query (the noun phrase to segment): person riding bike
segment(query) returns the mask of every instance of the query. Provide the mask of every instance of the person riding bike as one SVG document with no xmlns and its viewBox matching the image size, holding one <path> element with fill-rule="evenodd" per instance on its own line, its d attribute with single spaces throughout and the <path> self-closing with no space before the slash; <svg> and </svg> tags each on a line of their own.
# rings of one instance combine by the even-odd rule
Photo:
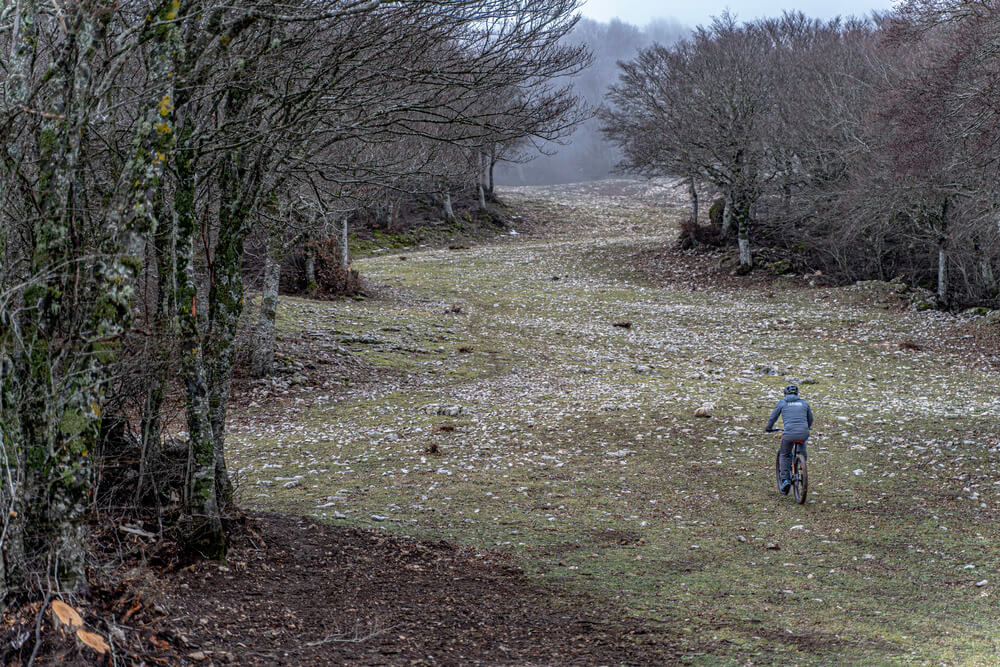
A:
<svg viewBox="0 0 1000 667">
<path fill-rule="evenodd" d="M 784 398 L 777 403 L 769 418 L 764 431 L 769 433 L 775 431 L 774 426 L 779 416 L 782 418 L 784 430 L 779 451 L 779 476 L 780 480 L 779 489 L 781 493 L 787 495 L 791 486 L 789 476 L 792 460 L 792 444 L 797 441 L 802 441 L 802 455 L 806 456 L 805 442 L 809 437 L 813 419 L 813 415 L 809 404 L 798 396 L 798 387 L 794 385 L 788 385 L 784 390 Z"/>
</svg>

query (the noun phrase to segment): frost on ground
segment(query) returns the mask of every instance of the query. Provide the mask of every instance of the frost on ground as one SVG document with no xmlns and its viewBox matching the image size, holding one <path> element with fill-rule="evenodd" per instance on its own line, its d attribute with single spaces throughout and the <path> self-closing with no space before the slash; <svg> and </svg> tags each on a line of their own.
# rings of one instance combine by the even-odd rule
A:
<svg viewBox="0 0 1000 667">
<path fill-rule="evenodd" d="M 242 503 L 424 537 L 440 537 L 514 554 L 528 571 L 625 606 L 637 617 L 662 622 L 663 631 L 708 662 L 788 659 L 803 663 L 884 661 L 988 662 L 1000 649 L 994 629 L 997 529 L 999 392 L 994 359 L 976 346 L 986 326 L 971 320 L 883 307 L 861 288 L 811 288 L 805 278 L 742 282 L 714 269 L 714 260 L 668 251 L 683 210 L 683 190 L 668 182 L 610 181 L 585 185 L 503 189 L 500 196 L 517 211 L 516 234 L 470 250 L 420 249 L 355 262 L 378 296 L 367 301 L 324 303 L 285 298 L 279 312 L 282 344 L 292 370 L 256 387 L 235 412 L 229 447 Z M 760 435 L 765 418 L 786 384 L 796 381 L 818 417 L 810 444 L 810 497 L 799 507 L 773 489 L 775 440 Z"/>
</svg>

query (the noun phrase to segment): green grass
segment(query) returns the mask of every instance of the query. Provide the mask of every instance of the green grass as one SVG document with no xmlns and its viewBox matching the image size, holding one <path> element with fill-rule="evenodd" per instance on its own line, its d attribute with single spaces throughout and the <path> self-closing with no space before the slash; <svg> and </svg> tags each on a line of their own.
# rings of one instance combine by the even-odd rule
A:
<svg viewBox="0 0 1000 667">
<path fill-rule="evenodd" d="M 995 429 L 1000 403 L 994 375 L 940 352 L 898 350 L 896 341 L 962 336 L 958 323 L 872 308 L 852 290 L 793 290 L 769 297 L 757 291 L 689 292 L 654 286 L 625 262 L 636 246 L 663 235 L 664 211 L 628 211 L 618 227 L 592 224 L 592 209 L 562 206 L 549 213 L 575 222 L 587 233 L 489 246 L 459 253 L 437 250 L 411 254 L 408 262 L 385 256 L 356 263 L 366 277 L 398 290 L 398 297 L 328 304 L 283 299 L 278 325 L 286 336 L 305 329 L 325 331 L 335 340 L 368 335 L 378 342 L 348 346 L 361 360 L 387 372 L 360 389 L 315 401 L 319 388 L 300 390 L 305 404 L 279 422 L 251 422 L 234 430 L 230 457 L 241 478 L 242 503 L 435 539 L 444 538 L 512 553 L 531 576 L 617 604 L 684 648 L 693 664 L 793 663 L 798 664 L 993 664 L 1000 652 L 995 625 L 1000 558 L 995 549 L 998 475 Z M 774 440 L 758 434 L 783 385 L 792 377 L 811 378 L 801 389 L 818 416 L 810 453 L 810 500 L 801 507 L 773 489 Z M 692 418 L 694 408 L 709 401 L 716 407 L 712 419 Z M 780 364 L 788 376 L 761 376 L 756 366 Z M 461 405 L 466 414 L 446 418 L 432 406 Z M 634 322 L 629 331 L 611 326 L 622 319 Z"/>
</svg>

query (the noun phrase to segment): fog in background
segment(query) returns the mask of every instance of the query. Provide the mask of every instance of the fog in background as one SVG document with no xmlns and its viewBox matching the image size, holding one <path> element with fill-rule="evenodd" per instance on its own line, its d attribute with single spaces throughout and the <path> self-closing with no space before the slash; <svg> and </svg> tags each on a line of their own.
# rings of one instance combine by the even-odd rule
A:
<svg viewBox="0 0 1000 667">
<path fill-rule="evenodd" d="M 618 61 L 631 60 L 638 50 L 656 42 L 667 45 L 690 34 L 690 29 L 672 20 L 655 20 L 643 28 L 615 19 L 605 23 L 584 17 L 565 41 L 574 44 L 586 43 L 593 53 L 594 59 L 590 67 L 575 78 L 574 84 L 578 93 L 594 108 L 601 104 L 608 87 L 618 79 Z M 540 154 L 529 146 L 524 153 L 536 156 L 525 164 L 498 164 L 496 170 L 496 183 L 511 185 L 542 185 L 577 182 L 605 178 L 611 175 L 620 158 L 617 148 L 604 141 L 600 132 L 600 121 L 593 118 L 577 128 L 564 145 L 545 143 L 540 144 L 548 155 Z"/>
</svg>

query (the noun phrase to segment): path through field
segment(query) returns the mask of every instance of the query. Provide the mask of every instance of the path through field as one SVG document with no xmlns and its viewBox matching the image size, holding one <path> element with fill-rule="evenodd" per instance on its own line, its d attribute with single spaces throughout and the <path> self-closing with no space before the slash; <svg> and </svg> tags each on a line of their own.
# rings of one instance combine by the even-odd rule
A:
<svg viewBox="0 0 1000 667">
<path fill-rule="evenodd" d="M 904 310 L 901 300 L 878 289 L 810 287 L 804 278 L 742 282 L 713 270 L 713 260 L 664 253 L 672 241 L 683 204 L 669 185 L 608 182 L 585 186 L 507 189 L 501 195 L 522 217 L 522 232 L 473 249 L 419 249 L 355 262 L 377 291 L 370 300 L 329 303 L 284 299 L 279 324 L 288 372 L 254 388 L 252 402 L 236 411 L 229 454 L 241 504 L 503 553 L 545 587 L 587 594 L 596 606 L 622 610 L 672 649 L 648 662 L 845 664 L 900 663 L 994 664 L 1000 657 L 1000 588 L 998 430 L 1000 395 L 995 367 L 976 348 L 987 326 L 971 320 Z M 775 492 L 773 468 L 777 442 L 760 431 L 784 384 L 795 381 L 817 415 L 810 453 L 810 500 L 802 507 Z M 693 417 L 698 406 L 711 406 L 711 418 Z M 691 271 L 712 277 L 709 285 L 694 282 Z"/>
</svg>

